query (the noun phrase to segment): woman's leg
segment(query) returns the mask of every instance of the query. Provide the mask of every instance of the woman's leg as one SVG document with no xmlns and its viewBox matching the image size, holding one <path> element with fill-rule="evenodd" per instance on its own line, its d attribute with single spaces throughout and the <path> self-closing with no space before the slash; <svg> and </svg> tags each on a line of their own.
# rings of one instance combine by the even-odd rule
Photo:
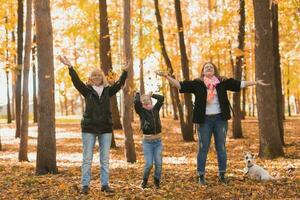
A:
<svg viewBox="0 0 300 200">
<path fill-rule="evenodd" d="M 89 186 L 90 181 L 91 177 L 91 167 L 93 156 L 93 151 L 95 144 L 96 138 L 96 134 L 88 133 L 82 133 L 83 152 L 83 156 L 82 167 L 81 169 L 82 173 L 81 181 L 83 186 Z"/>
<path fill-rule="evenodd" d="M 162 170 L 162 149 L 163 149 L 162 145 L 162 141 L 161 140 L 157 140 L 159 141 L 155 142 L 154 153 L 154 157 L 155 169 L 154 178 L 158 181 L 160 181 Z"/>
<path fill-rule="evenodd" d="M 224 120 L 220 117 L 222 116 L 217 116 L 214 122 L 215 122 L 213 130 L 214 136 L 215 146 L 217 153 L 218 163 L 219 173 L 224 173 L 226 172 L 227 164 L 226 144 L 226 139 L 228 124 L 227 120 Z"/>
<path fill-rule="evenodd" d="M 205 121 L 203 124 L 199 124 L 198 135 L 198 146 L 197 165 L 197 170 L 199 175 L 201 175 L 205 174 L 205 168 L 207 157 L 208 152 L 209 150 L 211 137 L 212 135 L 212 123 L 209 117 L 206 117 Z"/>
<path fill-rule="evenodd" d="M 106 133 L 104 134 L 100 134 L 98 139 L 99 141 L 99 146 L 100 164 L 100 173 L 101 185 L 104 186 L 108 186 L 109 182 L 109 153 L 111 144 L 112 134 L 113 133 Z"/>
</svg>

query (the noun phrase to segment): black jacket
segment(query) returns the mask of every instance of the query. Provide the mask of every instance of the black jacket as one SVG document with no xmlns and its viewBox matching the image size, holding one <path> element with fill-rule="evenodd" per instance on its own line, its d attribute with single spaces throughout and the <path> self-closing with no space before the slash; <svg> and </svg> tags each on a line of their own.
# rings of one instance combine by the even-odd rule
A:
<svg viewBox="0 0 300 200">
<path fill-rule="evenodd" d="M 151 110 L 146 110 L 148 109 L 143 108 L 142 103 L 140 99 L 140 94 L 138 93 L 136 93 L 134 104 L 136 113 L 138 114 L 140 118 L 141 128 L 143 132 L 143 134 L 149 134 L 147 135 L 153 134 L 157 134 L 161 132 L 161 124 L 160 120 L 159 111 L 161 107 L 163 104 L 164 98 L 162 95 L 154 94 L 153 93 L 152 98 L 158 99 L 156 103 Z"/>
<path fill-rule="evenodd" d="M 180 82 L 181 87 L 180 92 L 181 93 L 192 93 L 195 95 L 195 99 L 193 115 L 193 122 L 196 123 L 200 123 L 198 124 L 204 123 L 205 119 L 206 106 L 207 96 L 207 88 L 203 81 L 199 79 L 196 79 L 192 81 L 186 81 Z M 230 78 L 229 79 L 221 80 L 219 84 L 216 87 L 216 89 L 220 105 L 222 118 L 225 120 L 227 120 L 231 118 L 230 111 L 230 105 L 227 94 L 227 90 L 238 92 L 240 91 L 240 86 L 241 82 L 237 80 Z"/>
<path fill-rule="evenodd" d="M 125 81 L 127 77 L 127 72 L 124 71 L 121 76 L 120 79 L 111 86 L 105 86 L 103 90 L 100 99 L 97 92 L 93 89 L 91 85 L 86 85 L 81 81 L 76 72 L 73 68 L 69 68 L 69 73 L 71 77 L 73 84 L 78 91 L 84 96 L 85 100 L 85 111 L 82 118 L 81 123 L 82 132 L 94 133 L 95 134 L 112 133 L 112 119 L 110 107 L 110 97 L 116 94 L 120 90 L 122 85 L 124 85 Z"/>
</svg>

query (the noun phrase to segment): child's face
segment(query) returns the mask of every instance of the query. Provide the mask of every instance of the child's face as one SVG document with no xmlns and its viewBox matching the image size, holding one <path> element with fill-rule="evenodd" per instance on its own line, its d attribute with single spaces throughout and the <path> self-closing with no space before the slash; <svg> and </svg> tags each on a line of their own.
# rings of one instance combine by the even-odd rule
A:
<svg viewBox="0 0 300 200">
<path fill-rule="evenodd" d="M 141 97 L 141 101 L 144 107 L 145 106 L 152 105 L 152 101 L 150 96 L 148 95 L 142 95 Z"/>
</svg>

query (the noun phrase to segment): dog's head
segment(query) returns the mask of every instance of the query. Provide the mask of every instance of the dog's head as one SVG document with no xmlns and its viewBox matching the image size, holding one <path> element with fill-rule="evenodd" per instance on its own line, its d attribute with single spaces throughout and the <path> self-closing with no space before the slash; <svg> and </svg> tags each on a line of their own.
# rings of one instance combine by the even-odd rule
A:
<svg viewBox="0 0 300 200">
<path fill-rule="evenodd" d="M 244 162 L 245 162 L 247 166 L 254 164 L 254 155 L 252 153 L 249 152 L 245 153 L 244 160 Z"/>
</svg>

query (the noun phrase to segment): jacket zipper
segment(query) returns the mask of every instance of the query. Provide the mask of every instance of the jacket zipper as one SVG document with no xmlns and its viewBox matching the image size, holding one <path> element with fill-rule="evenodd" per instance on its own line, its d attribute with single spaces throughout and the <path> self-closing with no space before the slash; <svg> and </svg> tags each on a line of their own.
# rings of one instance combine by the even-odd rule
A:
<svg viewBox="0 0 300 200">
<path fill-rule="evenodd" d="M 154 116 L 153 110 L 151 110 L 152 116 L 154 123 L 155 135 L 156 133 L 156 124 Z"/>
</svg>

